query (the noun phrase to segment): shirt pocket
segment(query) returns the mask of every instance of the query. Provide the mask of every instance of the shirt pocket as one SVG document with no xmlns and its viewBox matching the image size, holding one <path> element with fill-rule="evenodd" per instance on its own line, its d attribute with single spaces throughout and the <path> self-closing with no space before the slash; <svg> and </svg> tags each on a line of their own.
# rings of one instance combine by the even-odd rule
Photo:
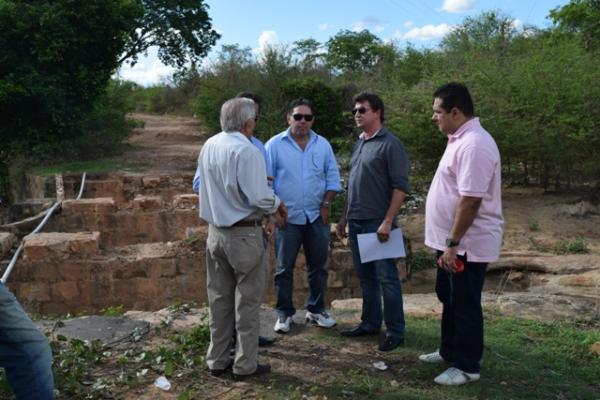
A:
<svg viewBox="0 0 600 400">
<path fill-rule="evenodd" d="M 318 175 L 316 176 L 323 177 L 325 174 L 325 155 L 323 152 L 317 151 L 313 151 L 311 155 L 310 166 L 313 172 L 314 173 Z"/>
</svg>

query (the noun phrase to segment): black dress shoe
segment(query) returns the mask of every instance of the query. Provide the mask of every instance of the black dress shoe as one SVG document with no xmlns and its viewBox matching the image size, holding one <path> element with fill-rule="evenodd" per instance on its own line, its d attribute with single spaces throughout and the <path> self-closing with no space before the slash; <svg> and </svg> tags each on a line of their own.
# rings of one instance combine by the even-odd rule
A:
<svg viewBox="0 0 600 400">
<path fill-rule="evenodd" d="M 356 327 L 351 329 L 343 330 L 339 333 L 343 336 L 348 337 L 356 337 L 368 335 L 376 335 L 380 332 L 378 331 L 369 331 L 365 329 L 361 326 L 360 325 Z"/>
<path fill-rule="evenodd" d="M 379 348 L 380 351 L 388 352 L 404 344 L 404 338 L 393 336 L 386 336 L 384 340 L 380 343 Z"/>
<path fill-rule="evenodd" d="M 214 376 L 220 376 L 222 375 L 231 369 L 233 365 L 233 361 L 231 361 L 225 368 L 221 369 L 209 369 L 210 374 Z"/>
<path fill-rule="evenodd" d="M 270 372 L 271 372 L 271 366 L 268 364 L 257 364 L 257 368 L 256 369 L 253 373 L 244 375 L 234 374 L 236 373 L 233 374 L 234 380 L 239 381 L 258 376 L 266 374 Z"/>
<path fill-rule="evenodd" d="M 260 336 L 259 335 L 258 342 L 258 346 L 260 347 L 264 347 L 273 345 L 275 341 L 272 337 Z"/>
</svg>

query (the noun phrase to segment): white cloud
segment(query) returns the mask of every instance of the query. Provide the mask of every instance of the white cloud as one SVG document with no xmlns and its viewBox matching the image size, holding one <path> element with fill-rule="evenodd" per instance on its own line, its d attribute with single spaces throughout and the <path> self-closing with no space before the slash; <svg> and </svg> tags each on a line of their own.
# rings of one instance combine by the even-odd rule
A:
<svg viewBox="0 0 600 400">
<path fill-rule="evenodd" d="M 353 24 L 352 31 L 356 32 L 360 32 L 366 29 L 366 24 L 362 21 L 358 21 Z"/>
<path fill-rule="evenodd" d="M 523 22 L 519 19 L 516 19 L 512 21 L 512 28 L 516 30 L 521 30 L 525 27 L 524 26 Z"/>
<path fill-rule="evenodd" d="M 403 25 L 405 28 L 410 29 L 410 28 L 414 27 L 414 23 L 411 21 L 406 21 Z"/>
<path fill-rule="evenodd" d="M 264 54 L 265 48 L 271 47 L 279 43 L 277 32 L 270 30 L 262 32 L 258 39 L 258 43 L 259 45 L 258 49 L 255 49 L 256 53 L 260 54 Z"/>
<path fill-rule="evenodd" d="M 137 64 L 132 67 L 124 64 L 116 74 L 120 79 L 133 81 L 144 86 L 149 86 L 160 83 L 170 77 L 177 69 L 163 64 L 157 57 L 157 49 L 151 48 L 147 57 L 140 57 Z"/>
<path fill-rule="evenodd" d="M 396 31 L 394 36 L 398 39 L 409 40 L 426 40 L 442 38 L 453 29 L 453 25 L 444 24 L 434 25 L 427 25 L 420 27 L 414 27 L 405 33 L 401 33 L 400 31 Z"/>
<path fill-rule="evenodd" d="M 323 23 L 318 26 L 318 29 L 321 31 L 327 30 L 327 29 L 331 28 L 331 25 L 328 23 Z"/>
<path fill-rule="evenodd" d="M 461 13 L 473 9 L 474 5 L 473 0 L 445 0 L 442 6 L 442 10 L 451 13 Z"/>
<path fill-rule="evenodd" d="M 381 25 L 375 25 L 374 30 L 378 33 L 380 33 L 384 31 L 385 30 L 385 26 Z"/>
</svg>

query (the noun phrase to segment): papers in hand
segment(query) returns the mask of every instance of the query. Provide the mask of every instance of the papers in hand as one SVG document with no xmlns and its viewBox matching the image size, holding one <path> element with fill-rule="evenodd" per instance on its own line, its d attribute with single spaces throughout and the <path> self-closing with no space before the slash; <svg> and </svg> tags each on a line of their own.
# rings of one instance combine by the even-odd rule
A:
<svg viewBox="0 0 600 400">
<path fill-rule="evenodd" d="M 357 234 L 357 238 L 361 262 L 362 263 L 383 259 L 405 257 L 405 252 L 402 232 L 400 228 L 397 228 L 391 231 L 388 241 L 382 243 L 378 239 L 376 233 Z"/>
</svg>

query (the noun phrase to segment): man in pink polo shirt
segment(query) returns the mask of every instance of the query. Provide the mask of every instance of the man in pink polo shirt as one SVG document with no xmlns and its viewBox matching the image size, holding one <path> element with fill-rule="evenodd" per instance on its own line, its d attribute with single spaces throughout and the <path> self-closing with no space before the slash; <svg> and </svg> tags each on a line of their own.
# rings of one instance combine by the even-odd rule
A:
<svg viewBox="0 0 600 400">
<path fill-rule="evenodd" d="M 432 120 L 437 124 L 440 131 L 448 136 L 447 146 L 438 166 L 427 197 L 426 214 L 425 245 L 437 250 L 438 266 L 436 285 L 436 293 L 443 306 L 441 329 L 441 344 L 438 351 L 418 357 L 421 361 L 429 363 L 451 362 L 452 366 L 434 379 L 436 383 L 446 385 L 459 385 L 480 379 L 480 362 L 483 351 L 483 316 L 481 304 L 481 296 L 487 264 L 498 259 L 503 235 L 503 223 L 501 200 L 501 167 L 499 151 L 493 138 L 480 124 L 479 119 L 475 117 L 473 103 L 467 87 L 458 83 L 448 83 L 434 92 L 433 113 Z"/>
</svg>

